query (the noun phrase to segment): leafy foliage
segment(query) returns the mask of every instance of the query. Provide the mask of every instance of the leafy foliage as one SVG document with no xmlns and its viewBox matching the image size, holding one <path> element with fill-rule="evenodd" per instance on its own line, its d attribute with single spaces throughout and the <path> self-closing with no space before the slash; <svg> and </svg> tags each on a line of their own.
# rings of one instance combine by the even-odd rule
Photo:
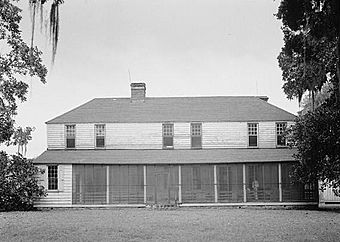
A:
<svg viewBox="0 0 340 242">
<path fill-rule="evenodd" d="M 2 143 L 9 140 L 14 131 L 14 117 L 17 113 L 17 101 L 25 101 L 28 88 L 28 84 L 22 80 L 22 76 L 30 76 L 39 78 L 41 82 L 45 83 L 46 79 L 47 69 L 42 63 L 41 57 L 42 53 L 37 47 L 29 47 L 22 38 L 19 24 L 21 20 L 20 10 L 14 3 L 18 1 L 4 0 L 0 0 L 0 43 L 3 47 L 0 53 L 0 136 L 0 143 Z"/>
<path fill-rule="evenodd" d="M 336 189 L 340 187 L 340 110 L 334 101 L 333 97 L 321 105 L 316 108 L 314 112 L 310 111 L 299 117 L 291 132 L 292 137 L 295 142 L 298 152 L 295 158 L 300 161 L 295 168 L 294 177 L 301 182 L 312 182 L 316 180 L 323 181 L 322 186 L 323 188 L 328 185 Z"/>
<path fill-rule="evenodd" d="M 300 101 L 306 90 L 316 92 L 320 90 L 323 84 L 327 81 L 331 81 L 333 84 L 338 103 L 340 101 L 339 76 L 340 72 L 339 59 L 339 28 L 340 6 L 338 0 L 282 0 L 278 10 L 277 17 L 282 21 L 283 25 L 282 29 L 284 34 L 284 45 L 278 57 L 279 65 L 282 70 L 282 74 L 284 83 L 283 87 L 284 91 L 289 99 L 296 98 Z"/>
<path fill-rule="evenodd" d="M 36 129 L 33 127 L 27 127 L 23 129 L 22 127 L 18 127 L 14 132 L 13 137 L 12 136 L 13 141 L 10 143 L 13 145 L 17 145 L 18 147 L 18 154 L 20 154 L 24 156 L 26 156 L 27 149 L 27 145 L 30 140 L 32 140 L 32 136 L 31 133 Z"/>
<path fill-rule="evenodd" d="M 313 182 L 317 180 L 322 181 L 322 189 L 327 185 L 337 190 L 340 186 L 340 61 L 340 41 L 339 37 L 340 25 L 340 0 L 282 0 L 278 9 L 277 18 L 283 21 L 284 45 L 278 57 L 279 65 L 282 70 L 282 75 L 284 83 L 283 90 L 289 99 L 297 98 L 300 102 L 306 91 L 312 94 L 312 100 L 311 105 L 306 105 L 304 110 L 289 134 L 298 150 L 296 158 L 299 162 L 294 172 L 294 177 L 301 182 Z M 328 85 L 327 91 L 322 89 Z M 315 97 L 317 106 L 315 108 Z"/>
<path fill-rule="evenodd" d="M 21 155 L 16 155 L 8 156 L 5 152 L 0 152 L 0 210 L 10 211 L 13 210 L 28 210 L 33 208 L 33 204 L 34 200 L 40 197 L 45 196 L 45 191 L 43 187 L 38 185 L 37 175 L 43 172 L 33 165 L 32 161 L 22 157 Z"/>
</svg>

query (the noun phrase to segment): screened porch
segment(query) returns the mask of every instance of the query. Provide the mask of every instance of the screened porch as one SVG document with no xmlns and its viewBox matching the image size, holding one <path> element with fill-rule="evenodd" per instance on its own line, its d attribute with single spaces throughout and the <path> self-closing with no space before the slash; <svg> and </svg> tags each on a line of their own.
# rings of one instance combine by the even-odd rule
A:
<svg viewBox="0 0 340 242">
<path fill-rule="evenodd" d="M 317 187 L 313 184 L 293 184 L 289 174 L 293 164 L 289 163 L 268 163 L 209 164 L 161 165 L 121 165 L 73 164 L 72 169 L 72 204 L 94 205 L 125 204 L 177 204 L 210 203 L 245 203 L 250 202 L 255 203 L 278 202 L 312 202 L 317 200 Z"/>
</svg>

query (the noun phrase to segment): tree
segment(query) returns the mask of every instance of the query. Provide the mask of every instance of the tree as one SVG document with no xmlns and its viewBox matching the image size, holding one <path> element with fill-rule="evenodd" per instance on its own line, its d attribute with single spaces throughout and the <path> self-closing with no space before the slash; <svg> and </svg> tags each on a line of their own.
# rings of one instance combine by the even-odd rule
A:
<svg viewBox="0 0 340 242">
<path fill-rule="evenodd" d="M 26 127 L 24 130 L 22 127 L 18 127 L 15 131 L 13 135 L 13 141 L 10 143 L 18 146 L 18 154 L 19 154 L 25 157 L 26 156 L 27 148 L 28 141 L 32 140 L 32 136 L 31 134 L 35 129 L 36 128 Z"/>
<path fill-rule="evenodd" d="M 289 99 L 296 98 L 300 101 L 305 91 L 311 91 L 312 95 L 319 90 L 325 82 L 329 81 L 333 83 L 334 93 L 336 97 L 336 101 L 340 103 L 340 64 L 339 55 L 340 47 L 339 32 L 340 4 L 338 0 L 282 0 L 278 9 L 277 18 L 282 20 L 283 25 L 282 29 L 284 34 L 284 45 L 278 58 L 281 69 L 284 83 L 283 87 L 284 91 Z"/>
<path fill-rule="evenodd" d="M 25 76 L 38 77 L 44 84 L 46 80 L 47 69 L 42 63 L 41 57 L 42 53 L 37 47 L 29 47 L 22 38 L 19 26 L 21 18 L 20 14 L 21 10 L 12 3 L 17 1 L 4 0 L 0 0 L 0 43 L 2 47 L 0 55 L 0 125 L 0 143 L 11 140 L 10 138 L 14 131 L 14 117 L 17 113 L 17 101 L 25 101 L 28 88 L 28 84 L 23 81 L 20 77 Z"/>
<path fill-rule="evenodd" d="M 30 48 L 23 39 L 21 35 L 20 25 L 21 17 L 21 9 L 14 4 L 19 1 L 11 0 L 0 0 L 0 99 L 0 143 L 6 142 L 10 144 L 11 137 L 15 132 L 14 143 L 20 147 L 26 147 L 27 142 L 31 139 L 30 133 L 32 129 L 27 127 L 25 130 L 19 129 L 15 130 L 14 125 L 17 112 L 17 103 L 25 101 L 28 88 L 22 77 L 27 76 L 36 77 L 45 84 L 46 80 L 47 69 L 42 63 L 41 57 L 42 53 L 32 42 Z M 10 156 L 1 151 L 0 154 L 0 208 L 6 210 L 26 210 L 32 208 L 34 199 L 44 195 L 44 188 L 39 186 L 36 176 L 40 171 L 31 161 L 26 159 L 20 155 L 14 155 Z M 23 148 L 21 148 L 23 154 Z"/>
<path fill-rule="evenodd" d="M 340 79 L 340 42 L 339 38 L 340 18 L 340 1 L 336 0 L 282 0 L 278 9 L 277 18 L 283 22 L 284 45 L 278 57 L 279 65 L 282 70 L 282 75 L 284 83 L 283 90 L 289 99 L 297 98 L 300 102 L 305 93 L 309 92 L 312 98 L 310 110 L 306 110 L 297 118 L 296 123 L 289 134 L 292 138 L 298 152 L 295 157 L 298 163 L 293 174 L 297 181 L 310 182 L 321 181 L 322 188 L 329 186 L 337 190 L 340 186 Z M 330 82 L 327 95 L 318 94 L 326 84 Z M 315 100 L 320 101 L 315 107 Z"/>
<path fill-rule="evenodd" d="M 290 131 L 291 138 L 295 141 L 296 147 L 298 152 L 295 157 L 299 162 L 295 167 L 293 175 L 296 180 L 302 182 L 309 183 L 320 180 L 322 189 L 328 186 L 336 190 L 340 188 L 340 109 L 336 107 L 335 101 L 330 98 L 313 111 L 309 111 L 298 118 L 295 124 Z"/>
<path fill-rule="evenodd" d="M 38 181 L 36 176 L 40 171 L 37 167 L 33 165 L 32 161 L 22 157 L 21 155 L 15 155 L 9 156 L 4 152 L 0 151 L 0 210 L 10 211 L 11 210 L 28 210 L 33 208 L 33 201 L 45 195 L 45 189 L 41 186 L 38 185 Z"/>
</svg>

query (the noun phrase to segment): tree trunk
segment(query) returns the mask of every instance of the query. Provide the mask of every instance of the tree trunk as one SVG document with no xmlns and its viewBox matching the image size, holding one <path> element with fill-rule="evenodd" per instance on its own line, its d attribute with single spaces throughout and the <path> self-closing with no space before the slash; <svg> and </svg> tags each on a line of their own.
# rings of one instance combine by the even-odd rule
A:
<svg viewBox="0 0 340 242">
<path fill-rule="evenodd" d="M 336 54 L 337 58 L 336 72 L 337 82 L 338 80 L 337 86 L 337 90 L 335 90 L 336 100 L 336 102 L 339 106 L 340 104 L 340 42 L 339 38 L 340 38 L 338 35 L 337 46 Z"/>
</svg>

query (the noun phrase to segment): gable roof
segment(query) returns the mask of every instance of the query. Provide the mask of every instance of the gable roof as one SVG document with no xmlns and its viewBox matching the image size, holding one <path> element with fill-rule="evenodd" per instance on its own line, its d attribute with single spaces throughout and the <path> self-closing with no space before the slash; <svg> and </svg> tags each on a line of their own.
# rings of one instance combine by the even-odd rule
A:
<svg viewBox="0 0 340 242">
<path fill-rule="evenodd" d="M 74 109 L 47 122 L 47 124 L 60 123 L 102 123 L 127 122 L 131 123 L 148 122 L 186 122 L 199 121 L 203 122 L 242 121 L 287 121 L 294 120 L 294 115 L 267 102 L 268 97 L 244 96 L 217 96 L 215 97 L 153 97 L 145 98 L 145 102 L 131 102 L 131 98 L 96 98 Z"/>
<path fill-rule="evenodd" d="M 285 162 L 294 161 L 293 155 L 296 150 L 294 149 L 204 149 L 200 150 L 48 150 L 32 161 L 37 164 L 46 164 L 50 163 L 61 164 L 173 164 L 214 163 L 232 163 L 255 162 Z"/>
</svg>

